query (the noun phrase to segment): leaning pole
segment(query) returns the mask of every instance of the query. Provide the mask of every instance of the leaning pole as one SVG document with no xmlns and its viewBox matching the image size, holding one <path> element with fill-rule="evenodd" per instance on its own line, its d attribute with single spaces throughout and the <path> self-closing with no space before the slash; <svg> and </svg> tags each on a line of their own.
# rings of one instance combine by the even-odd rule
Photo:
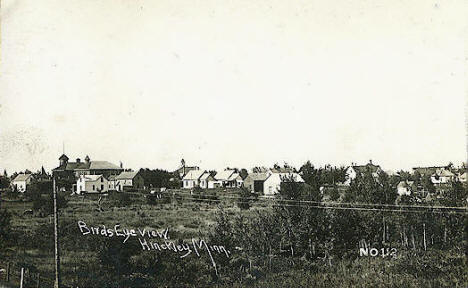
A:
<svg viewBox="0 0 468 288">
<path fill-rule="evenodd" d="M 55 177 L 53 177 L 53 190 L 54 212 L 54 231 L 55 253 L 55 277 L 54 288 L 60 288 L 60 264 L 59 245 L 59 237 L 58 218 L 57 195 L 56 183 L 55 182 Z"/>
</svg>

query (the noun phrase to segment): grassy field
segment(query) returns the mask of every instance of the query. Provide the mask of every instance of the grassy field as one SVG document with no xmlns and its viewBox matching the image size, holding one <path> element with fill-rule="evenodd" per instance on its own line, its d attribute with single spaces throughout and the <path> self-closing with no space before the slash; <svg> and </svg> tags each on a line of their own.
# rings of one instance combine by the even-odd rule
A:
<svg viewBox="0 0 468 288">
<path fill-rule="evenodd" d="M 101 226 L 112 227 L 118 223 L 121 227 L 162 230 L 168 227 L 170 239 L 183 239 L 187 240 L 205 235 L 210 231 L 215 223 L 216 215 L 220 207 L 231 217 L 242 215 L 247 218 L 266 213 L 272 210 L 270 201 L 256 201 L 249 210 L 242 210 L 237 207 L 235 198 L 239 191 L 234 190 L 226 191 L 219 190 L 214 193 L 216 197 L 206 201 L 197 200 L 188 193 L 182 198 L 172 196 L 172 192 L 187 193 L 187 191 L 168 191 L 167 195 L 173 201 L 166 203 L 148 204 L 144 194 L 132 194 L 129 205 L 117 205 L 111 198 L 103 197 L 100 202 L 98 196 L 67 196 L 68 206 L 60 211 L 60 219 L 62 232 L 61 261 L 64 284 L 77 282 L 80 275 L 76 272 L 80 265 L 87 265 L 98 256 L 92 251 L 80 248 L 80 242 L 88 236 L 82 236 L 78 228 L 78 221 L 84 221 L 89 226 Z M 337 259 L 310 264 L 303 264 L 298 260 L 294 263 L 283 263 L 281 259 L 273 259 L 273 266 L 281 267 L 273 273 L 252 269 L 247 278 L 242 276 L 238 282 L 228 282 L 218 287 L 243 287 L 249 285 L 257 287 L 430 287 L 466 287 L 468 276 L 458 277 L 464 272 L 450 271 L 445 274 L 444 269 L 466 269 L 466 262 L 457 262 L 464 258 L 462 253 L 446 252 L 446 258 L 456 262 L 434 264 L 448 266 L 437 268 L 439 273 L 447 276 L 431 278 L 430 268 L 409 271 L 402 265 L 414 260 L 413 266 L 430 264 L 431 259 L 438 259 L 439 255 L 426 254 L 417 256 L 402 255 L 400 259 L 396 261 L 380 258 Z M 54 275 L 53 240 L 51 236 L 52 217 L 41 217 L 23 213 L 32 208 L 32 202 L 2 201 L 0 206 L 12 213 L 12 225 L 19 238 L 17 245 L 2 256 L 0 268 L 4 268 L 7 262 L 17 265 L 15 271 L 21 266 L 30 268 L 29 271 L 34 272 L 28 285 L 34 287 L 36 273 L 41 273 L 43 287 L 50 287 Z M 11 277 L 17 281 L 19 276 L 17 271 Z M 280 269 L 289 265 L 295 269 Z M 172 287 L 179 287 L 175 279 Z"/>
</svg>

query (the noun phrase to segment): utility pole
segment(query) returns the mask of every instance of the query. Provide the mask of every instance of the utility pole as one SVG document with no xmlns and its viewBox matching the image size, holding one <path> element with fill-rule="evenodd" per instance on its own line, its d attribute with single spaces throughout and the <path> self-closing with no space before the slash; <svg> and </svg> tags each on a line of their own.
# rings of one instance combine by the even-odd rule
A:
<svg viewBox="0 0 468 288">
<path fill-rule="evenodd" d="M 24 269 L 22 266 L 21 271 L 21 272 L 20 276 L 21 274 L 20 278 L 21 276 L 20 281 L 20 288 L 23 288 L 24 276 Z"/>
<path fill-rule="evenodd" d="M 60 288 L 60 260 L 59 251 L 58 222 L 58 217 L 57 196 L 57 192 L 55 180 L 55 178 L 53 175 L 53 190 L 54 212 L 54 231 L 55 253 L 55 277 L 54 288 Z"/>
</svg>

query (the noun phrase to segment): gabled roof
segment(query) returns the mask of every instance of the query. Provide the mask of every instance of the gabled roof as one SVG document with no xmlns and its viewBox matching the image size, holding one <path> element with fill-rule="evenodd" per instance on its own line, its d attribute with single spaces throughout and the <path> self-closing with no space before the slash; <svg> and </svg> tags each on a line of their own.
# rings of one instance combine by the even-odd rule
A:
<svg viewBox="0 0 468 288">
<path fill-rule="evenodd" d="M 59 160 L 68 160 L 69 158 L 64 154 L 62 154 L 59 158 Z"/>
<path fill-rule="evenodd" d="M 369 163 L 365 165 L 355 165 L 351 166 L 355 171 L 360 173 L 364 173 L 368 171 L 369 171 L 372 173 L 376 173 L 381 170 L 381 167 L 378 165 L 376 165 Z"/>
<path fill-rule="evenodd" d="M 436 170 L 436 174 L 439 176 L 446 177 L 452 177 L 456 175 L 450 171 L 446 169 L 441 169 L 437 171 Z"/>
<path fill-rule="evenodd" d="M 273 173 L 268 177 L 279 177 L 280 181 L 283 182 L 289 182 L 289 180 L 293 180 L 290 182 L 305 182 L 301 176 L 297 173 Z"/>
<path fill-rule="evenodd" d="M 205 173 L 201 175 L 199 179 L 202 180 L 208 180 L 210 177 L 213 178 L 209 172 L 205 172 Z"/>
<path fill-rule="evenodd" d="M 65 171 L 66 170 L 85 170 L 89 169 L 89 163 L 77 162 L 68 162 L 66 165 Z"/>
<path fill-rule="evenodd" d="M 188 172 L 187 173 L 183 178 L 183 180 L 197 180 L 207 171 L 201 170 L 192 170 Z"/>
<path fill-rule="evenodd" d="M 234 173 L 230 176 L 228 180 L 231 181 L 233 181 L 236 180 L 239 176 L 241 180 L 242 178 L 239 173 L 235 172 L 237 173 Z"/>
<path fill-rule="evenodd" d="M 23 181 L 25 181 L 29 179 L 32 175 L 33 174 L 18 174 L 14 179 L 12 182 Z"/>
<path fill-rule="evenodd" d="M 86 181 L 96 181 L 102 177 L 103 178 L 104 178 L 103 175 L 83 175 L 82 178 Z"/>
<path fill-rule="evenodd" d="M 443 169 L 446 167 L 438 166 L 433 166 L 431 167 L 415 167 L 411 169 L 413 169 L 413 173 L 416 172 L 417 172 L 422 175 L 433 174 L 439 169 Z"/>
<path fill-rule="evenodd" d="M 250 173 L 245 180 L 258 181 L 265 181 L 270 175 L 270 173 L 263 172 L 261 173 Z"/>
<path fill-rule="evenodd" d="M 122 168 L 114 164 L 107 161 L 92 161 L 91 160 L 89 169 L 94 170 L 105 170 L 109 169 L 114 170 L 123 170 Z"/>
<path fill-rule="evenodd" d="M 86 170 L 123 170 L 123 169 L 116 165 L 107 161 L 92 161 L 88 162 L 68 162 L 52 170 L 55 171 L 65 171 Z"/>
<path fill-rule="evenodd" d="M 133 179 L 138 173 L 138 171 L 124 171 L 126 172 L 122 172 L 114 178 L 117 180 Z"/>
<path fill-rule="evenodd" d="M 215 175 L 215 179 L 224 181 L 228 181 L 231 176 L 235 173 L 235 170 L 224 170 L 219 172 Z"/>
</svg>

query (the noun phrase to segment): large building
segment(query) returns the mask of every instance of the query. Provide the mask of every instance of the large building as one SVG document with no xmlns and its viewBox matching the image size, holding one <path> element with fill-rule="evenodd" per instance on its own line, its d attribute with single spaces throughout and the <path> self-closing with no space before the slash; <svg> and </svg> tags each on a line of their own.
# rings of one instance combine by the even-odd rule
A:
<svg viewBox="0 0 468 288">
<path fill-rule="evenodd" d="M 88 155 L 83 162 L 80 158 L 76 158 L 76 162 L 70 162 L 68 157 L 64 154 L 59 158 L 59 166 L 52 170 L 53 177 L 57 180 L 57 187 L 62 188 L 71 189 L 72 184 L 76 183 L 76 180 L 82 175 L 103 175 L 104 177 L 108 177 L 111 175 L 118 175 L 125 169 L 107 161 L 92 161 Z"/>
</svg>

